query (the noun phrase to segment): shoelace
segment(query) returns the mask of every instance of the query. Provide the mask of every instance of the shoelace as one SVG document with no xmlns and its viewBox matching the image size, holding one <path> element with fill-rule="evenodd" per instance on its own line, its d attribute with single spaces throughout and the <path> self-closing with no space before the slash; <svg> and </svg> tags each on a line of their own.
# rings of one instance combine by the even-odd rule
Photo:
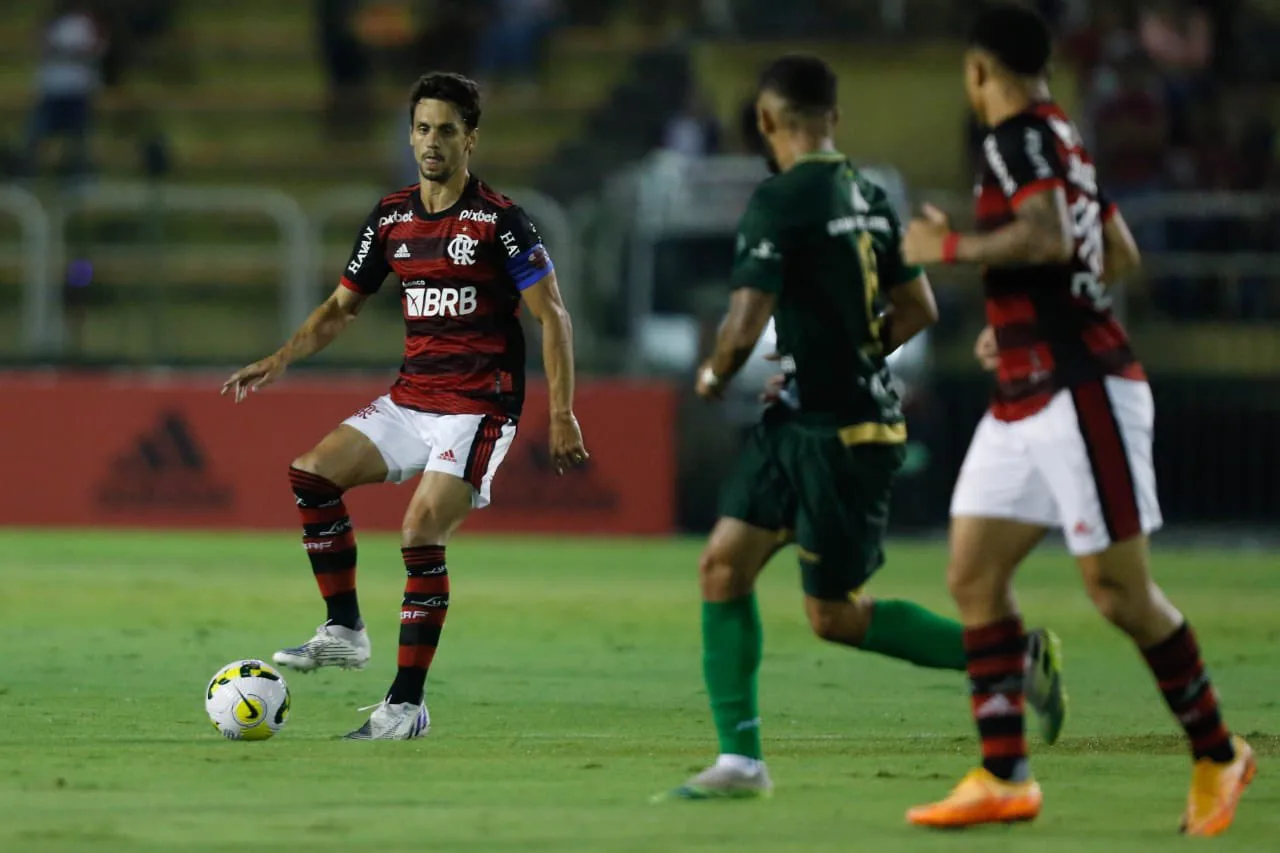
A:
<svg viewBox="0 0 1280 853">
<path fill-rule="evenodd" d="M 373 705 L 362 707 L 358 709 L 359 712 L 363 712 L 368 711 L 379 708 L 385 704 L 385 699 Z"/>
</svg>

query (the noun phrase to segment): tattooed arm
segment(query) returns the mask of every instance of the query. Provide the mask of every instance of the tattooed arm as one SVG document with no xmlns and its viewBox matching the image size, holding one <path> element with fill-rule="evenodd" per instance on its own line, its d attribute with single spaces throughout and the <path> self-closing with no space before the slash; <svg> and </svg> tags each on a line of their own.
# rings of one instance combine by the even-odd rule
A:
<svg viewBox="0 0 1280 853">
<path fill-rule="evenodd" d="M 954 261 L 1002 266 L 1008 265 L 1064 263 L 1072 257 L 1074 243 L 1064 190 L 1059 185 L 1025 196 L 1017 206 L 1015 221 L 988 233 L 963 233 L 955 236 Z M 913 220 L 908 227 L 904 240 L 904 250 L 908 262 L 922 264 L 936 263 L 943 260 L 943 244 L 952 232 L 948 218 L 936 208 L 926 204 L 924 217 Z"/>
</svg>

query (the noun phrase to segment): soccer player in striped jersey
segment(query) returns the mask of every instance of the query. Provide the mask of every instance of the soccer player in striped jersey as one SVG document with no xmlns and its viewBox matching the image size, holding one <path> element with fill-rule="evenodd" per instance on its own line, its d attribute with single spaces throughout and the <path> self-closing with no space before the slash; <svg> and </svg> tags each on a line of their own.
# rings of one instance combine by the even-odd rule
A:
<svg viewBox="0 0 1280 853">
<path fill-rule="evenodd" d="M 550 393 L 550 456 L 558 473 L 589 458 L 573 411 L 574 371 L 570 317 L 561 299 L 554 267 L 534 225 L 517 205 L 469 173 L 469 159 L 477 142 L 481 108 L 477 84 L 457 74 L 431 73 L 417 81 L 410 96 L 410 142 L 421 170 L 419 182 L 382 197 L 363 224 L 337 288 L 279 351 L 235 373 L 222 388 L 238 402 L 278 378 L 290 364 L 323 349 L 345 329 L 392 271 L 397 276 L 406 334 L 404 361 L 390 392 L 359 411 L 293 462 L 288 474 L 304 528 L 303 542 L 328 613 L 312 639 L 274 654 L 276 664 L 307 672 L 325 666 L 362 669 L 370 657 L 370 643 L 356 596 L 356 545 L 343 494 L 354 486 L 387 481 L 402 483 L 420 475 L 402 523 L 402 554 L 407 576 L 401 608 L 397 674 L 388 692 L 364 725 L 346 736 L 352 739 L 409 739 L 425 735 L 429 725 L 424 686 L 450 603 L 445 545 L 471 511 L 489 504 L 492 480 L 514 438 L 525 392 L 525 344 L 518 313 L 526 305 L 542 327 L 543 357 Z"/>
<path fill-rule="evenodd" d="M 1161 527 L 1152 454 L 1154 411 L 1150 387 L 1121 327 L 1112 314 L 1105 282 L 1139 263 L 1139 252 L 1120 212 L 1107 199 L 1077 130 L 1050 96 L 1046 77 L 1052 42 L 1040 16 L 1020 5 L 988 6 L 976 20 L 965 61 L 966 88 L 972 107 L 989 131 L 983 143 L 985 164 L 978 188 L 976 233 L 960 233 L 933 207 L 908 227 L 903 246 L 908 262 L 982 264 L 988 324 L 976 353 L 997 378 L 993 406 L 977 428 L 953 493 L 949 583 L 964 623 L 973 710 L 982 743 L 983 765 L 966 776 L 945 800 L 909 811 L 911 823 L 944 827 L 1034 819 L 1041 809 L 1041 790 L 1030 774 L 1023 728 L 1023 663 L 1027 642 L 1011 585 L 1017 566 L 1051 528 L 1061 528 L 1097 609 L 1138 645 L 1190 743 L 1195 769 L 1181 828 L 1190 835 L 1217 835 L 1231 824 L 1240 795 L 1255 773 L 1254 751 L 1226 728 L 1193 631 L 1153 580 L 1149 571 L 1148 535 Z"/>
</svg>

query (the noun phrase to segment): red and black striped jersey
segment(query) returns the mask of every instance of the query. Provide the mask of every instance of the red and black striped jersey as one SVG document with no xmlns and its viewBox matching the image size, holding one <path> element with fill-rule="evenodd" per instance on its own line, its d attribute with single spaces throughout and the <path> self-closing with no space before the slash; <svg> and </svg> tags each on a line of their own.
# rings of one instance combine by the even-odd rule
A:
<svg viewBox="0 0 1280 853">
<path fill-rule="evenodd" d="M 480 414 L 518 417 L 523 404 L 525 384 L 525 341 L 519 318 L 522 291 L 540 281 L 554 269 L 534 225 L 518 206 L 473 176 L 456 204 L 439 213 L 426 213 L 416 184 L 384 196 L 370 214 L 357 239 L 340 283 L 364 295 L 376 292 L 391 271 L 399 278 L 406 337 L 404 360 L 390 395 L 396 404 L 424 412 L 447 414 Z"/>
<path fill-rule="evenodd" d="M 1069 262 L 1042 265 L 988 266 L 983 271 L 987 321 L 995 331 L 1000 354 L 992 412 L 1000 420 L 1018 420 L 1042 409 L 1056 392 L 1109 374 L 1142 379 L 1144 375 L 1125 333 L 1110 311 L 1110 299 L 1102 279 L 1104 258 L 1103 226 L 1116 210 L 1099 188 L 1094 164 L 1072 122 L 1055 103 L 1040 103 L 996 126 L 983 140 L 984 167 L 976 190 L 978 230 L 991 232 L 1012 222 L 1020 202 L 1042 190 L 1058 188 L 1065 190 L 1076 249 Z"/>
</svg>

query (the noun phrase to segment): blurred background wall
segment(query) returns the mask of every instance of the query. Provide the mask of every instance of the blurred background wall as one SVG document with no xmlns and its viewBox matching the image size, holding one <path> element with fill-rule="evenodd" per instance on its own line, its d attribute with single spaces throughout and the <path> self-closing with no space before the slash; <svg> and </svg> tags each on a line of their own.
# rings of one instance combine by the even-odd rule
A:
<svg viewBox="0 0 1280 853">
<path fill-rule="evenodd" d="M 474 171 L 527 208 L 555 257 L 577 332 L 586 437 L 596 448 L 597 468 L 551 491 L 527 491 L 546 471 L 541 425 L 527 418 L 525 461 L 500 474 L 500 489 L 525 490 L 525 515 L 491 515 L 493 527 L 606 530 L 704 529 L 713 518 L 715 489 L 768 368 L 755 361 L 723 410 L 699 405 L 688 392 L 693 368 L 724 308 L 735 218 L 763 173 L 749 109 L 760 66 L 783 51 L 815 51 L 841 74 L 841 148 L 891 189 L 903 213 L 929 199 L 968 222 L 977 132 L 968 118 L 959 76 L 964 22 L 975 4 L 961 0 L 329 0 L 185 2 L 181 0 L 9 1 L 0 22 L 0 347 L 4 465 L 29 484 L 5 497 L 9 523 L 274 524 L 275 516 L 249 496 L 276 482 L 288 516 L 283 466 L 392 376 L 403 346 L 399 305 L 385 293 L 335 345 L 301 370 L 308 391 L 253 417 L 216 406 L 220 373 L 269 353 L 334 285 L 359 224 L 380 194 L 416 179 L 407 144 L 406 89 L 424 70 L 462 70 L 483 82 L 487 99 Z M 1041 0 L 1059 38 L 1053 87 L 1096 153 L 1101 180 L 1133 225 L 1148 262 L 1141 277 L 1113 284 L 1117 306 L 1152 377 L 1158 405 L 1157 452 L 1161 494 L 1171 532 L 1270 542 L 1280 517 L 1280 181 L 1276 132 L 1280 100 L 1280 1 L 1263 0 Z M 988 390 L 969 353 L 982 320 L 980 288 L 970 272 L 936 272 L 943 322 L 896 361 L 909 398 L 912 453 L 893 511 L 899 532 L 940 530 L 951 484 Z M 617 510 L 639 483 L 648 511 Z M 134 479 L 124 492 L 102 486 L 116 476 Z"/>
</svg>

